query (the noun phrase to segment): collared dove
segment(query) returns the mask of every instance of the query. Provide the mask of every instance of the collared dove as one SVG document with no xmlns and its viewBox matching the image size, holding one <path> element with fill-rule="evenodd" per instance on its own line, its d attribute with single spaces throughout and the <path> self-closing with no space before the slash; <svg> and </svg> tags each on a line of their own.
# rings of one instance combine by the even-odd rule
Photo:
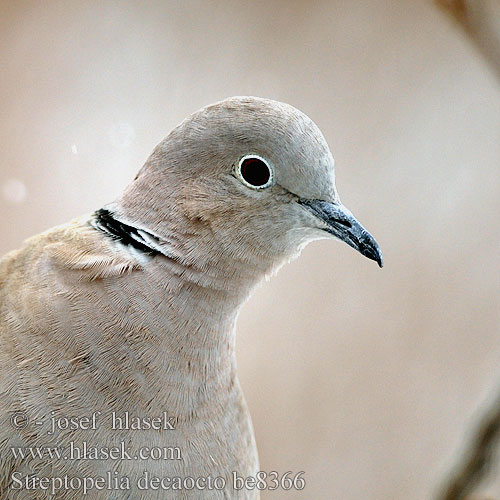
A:
<svg viewBox="0 0 500 500">
<path fill-rule="evenodd" d="M 94 213 L 30 238 L 21 249 L 7 254 L 0 262 L 0 499 L 47 499 L 54 493 L 61 499 L 205 499 L 259 499 L 259 491 L 249 480 L 243 488 L 236 478 L 254 478 L 259 470 L 256 447 L 250 417 L 236 374 L 235 347 L 235 323 L 239 309 L 257 283 L 299 253 L 309 241 L 326 237 L 339 239 L 382 265 L 382 255 L 375 240 L 340 202 L 334 183 L 334 161 L 323 135 L 311 119 L 290 105 L 262 98 L 234 97 L 204 108 L 184 120 L 155 149 L 133 181 L 117 199 Z"/>
</svg>

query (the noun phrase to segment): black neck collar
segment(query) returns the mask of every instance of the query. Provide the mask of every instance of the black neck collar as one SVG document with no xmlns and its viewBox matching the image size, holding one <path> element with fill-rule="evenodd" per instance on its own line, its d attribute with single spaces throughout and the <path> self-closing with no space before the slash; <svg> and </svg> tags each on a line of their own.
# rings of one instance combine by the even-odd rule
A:
<svg viewBox="0 0 500 500">
<path fill-rule="evenodd" d="M 119 221 L 115 218 L 113 213 L 106 209 L 99 209 L 93 215 L 93 226 L 115 240 L 125 245 L 130 246 L 146 254 L 153 256 L 163 254 L 160 250 L 160 240 L 156 237 L 146 231 L 131 226 Z"/>
</svg>

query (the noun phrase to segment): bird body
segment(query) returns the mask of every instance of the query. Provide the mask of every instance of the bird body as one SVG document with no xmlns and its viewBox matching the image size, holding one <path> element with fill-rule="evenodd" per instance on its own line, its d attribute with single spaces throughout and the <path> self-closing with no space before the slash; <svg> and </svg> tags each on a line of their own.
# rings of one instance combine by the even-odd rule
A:
<svg viewBox="0 0 500 500">
<path fill-rule="evenodd" d="M 154 477 L 223 477 L 229 484 L 232 470 L 250 476 L 257 472 L 257 455 L 249 416 L 237 378 L 234 345 L 235 302 L 230 292 L 178 278 L 168 260 L 142 256 L 143 262 L 127 255 L 128 250 L 110 238 L 104 238 L 85 218 L 30 239 L 22 249 L 7 256 L 0 263 L 1 286 L 0 379 L 2 388 L 0 441 L 2 449 L 0 461 L 2 499 L 10 498 L 7 486 L 13 472 L 36 473 L 40 477 L 63 477 L 68 473 L 81 477 L 104 477 L 117 466 L 111 460 L 89 460 L 85 461 L 53 460 L 47 465 L 47 456 L 26 461 L 12 458 L 11 448 L 72 446 L 80 450 L 84 447 L 113 448 L 123 443 L 134 457 L 142 447 L 179 449 L 172 460 L 121 460 L 118 476 L 131 478 L 131 493 L 145 469 Z M 152 418 L 161 416 L 168 413 L 173 429 L 113 430 L 112 415 Z M 97 429 L 59 429 L 50 436 L 52 411 L 59 417 L 84 417 L 100 411 Z M 8 419 L 15 412 L 26 414 L 32 424 L 24 429 L 13 430 Z M 81 491 L 67 490 L 65 499 L 81 498 Z M 225 498 L 224 493 L 205 492 L 206 498 Z M 201 492 L 191 492 L 190 498 L 204 498 Z M 117 498 L 128 498 L 128 492 L 119 491 Z M 168 498 L 187 498 L 182 492 Z M 238 498 L 247 498 L 248 492 L 242 491 Z M 207 313 L 217 310 L 216 316 Z"/>
<path fill-rule="evenodd" d="M 235 324 L 241 306 L 258 283 L 300 252 L 306 242 L 327 236 L 342 239 L 381 264 L 381 256 L 375 241 L 341 204 L 334 186 L 333 159 L 321 133 L 310 119 L 291 106 L 264 99 L 246 97 L 229 99 L 203 109 L 180 124 L 156 149 L 126 191 L 103 209 L 31 238 L 18 250 L 5 255 L 0 264 L 0 500 L 49 499 L 51 490 L 40 483 L 29 491 L 29 477 L 61 478 L 58 496 L 66 500 L 81 499 L 84 478 L 95 480 L 85 495 L 89 500 L 136 499 L 258 499 L 258 489 L 233 489 L 233 477 L 255 477 L 259 469 L 257 453 L 250 417 L 236 373 Z M 13 450 L 60 447 L 66 457 L 15 454 Z M 172 488 L 172 478 L 200 480 L 195 487 Z M 93 453 L 91 458 L 68 459 L 68 453 L 81 454 L 84 449 Z M 98 489 L 95 478 L 103 478 L 109 489 Z M 156 489 L 150 478 L 165 478 L 164 484 Z M 222 478 L 208 490 L 208 479 Z"/>
</svg>

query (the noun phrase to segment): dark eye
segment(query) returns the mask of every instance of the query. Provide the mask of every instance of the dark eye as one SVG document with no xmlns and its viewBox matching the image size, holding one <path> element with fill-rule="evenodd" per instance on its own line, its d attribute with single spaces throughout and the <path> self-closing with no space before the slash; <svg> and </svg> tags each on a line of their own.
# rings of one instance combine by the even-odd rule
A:
<svg viewBox="0 0 500 500">
<path fill-rule="evenodd" d="M 273 182 L 273 173 L 271 168 L 265 159 L 256 155 L 247 155 L 239 160 L 237 171 L 237 175 L 243 183 L 249 187 L 256 189 L 263 189 L 270 186 Z"/>
</svg>

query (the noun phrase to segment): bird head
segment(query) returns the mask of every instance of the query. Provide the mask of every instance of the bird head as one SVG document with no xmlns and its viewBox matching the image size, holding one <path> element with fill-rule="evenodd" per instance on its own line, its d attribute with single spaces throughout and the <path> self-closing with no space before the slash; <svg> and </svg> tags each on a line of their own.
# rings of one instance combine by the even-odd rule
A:
<svg viewBox="0 0 500 500">
<path fill-rule="evenodd" d="M 282 261 L 297 255 L 309 241 L 324 238 L 334 238 L 344 242 L 382 266 L 382 254 L 375 240 L 340 201 L 335 185 L 334 160 L 323 134 L 311 119 L 292 106 L 272 100 L 252 97 L 233 97 L 201 109 L 179 124 L 157 147 L 120 200 L 116 210 L 131 223 L 153 233 L 157 237 L 179 244 L 186 259 L 203 250 L 218 259 L 232 257 L 240 261 L 254 262 L 265 261 L 265 267 L 276 266 Z"/>
</svg>

